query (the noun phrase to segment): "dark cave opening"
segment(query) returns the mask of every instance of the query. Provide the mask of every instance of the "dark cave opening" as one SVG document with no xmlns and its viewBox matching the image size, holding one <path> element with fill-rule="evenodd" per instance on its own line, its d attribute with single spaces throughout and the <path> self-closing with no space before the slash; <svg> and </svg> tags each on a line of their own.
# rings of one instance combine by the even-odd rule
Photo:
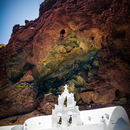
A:
<svg viewBox="0 0 130 130">
<path fill-rule="evenodd" d="M 62 35 L 66 34 L 65 33 L 65 30 L 63 28 L 60 33 Z"/>
<path fill-rule="evenodd" d="M 120 91 L 118 90 L 115 91 L 115 96 L 118 98 L 120 94 Z"/>
<path fill-rule="evenodd" d="M 94 40 L 94 37 L 93 36 L 89 39 Z"/>
</svg>

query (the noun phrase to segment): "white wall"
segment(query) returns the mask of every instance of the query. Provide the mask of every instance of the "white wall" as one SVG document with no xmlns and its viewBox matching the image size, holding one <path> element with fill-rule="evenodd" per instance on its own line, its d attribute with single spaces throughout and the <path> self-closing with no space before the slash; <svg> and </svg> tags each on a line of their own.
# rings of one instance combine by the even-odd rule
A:
<svg viewBox="0 0 130 130">
<path fill-rule="evenodd" d="M 11 126 L 6 126 L 0 127 L 0 130 L 22 130 L 23 125 L 22 127 L 22 125 L 13 126 L 15 125 Z"/>
<path fill-rule="evenodd" d="M 73 127 L 69 127 L 60 129 L 60 128 L 58 129 L 52 128 L 52 119 L 51 121 L 52 116 L 42 116 L 31 118 L 25 121 L 24 126 L 25 127 L 28 129 L 26 130 L 130 130 L 129 120 L 127 115 L 125 111 L 122 107 L 118 106 L 116 107 L 111 107 L 98 109 L 92 110 L 81 111 L 80 114 L 81 119 L 83 122 L 84 126 Z M 17 127 L 11 126 L 7 126 L 9 127 L 0 127 L 0 130 L 23 130 L 20 127 L 20 126 L 16 128 Z M 11 128 L 14 127 L 13 129 Z M 26 126 L 25 125 L 26 123 Z"/>
</svg>

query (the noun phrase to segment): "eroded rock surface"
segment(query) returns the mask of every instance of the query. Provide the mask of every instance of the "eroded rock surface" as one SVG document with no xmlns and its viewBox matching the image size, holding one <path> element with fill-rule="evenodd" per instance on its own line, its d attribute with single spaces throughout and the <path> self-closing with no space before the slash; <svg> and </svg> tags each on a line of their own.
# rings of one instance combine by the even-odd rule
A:
<svg viewBox="0 0 130 130">
<path fill-rule="evenodd" d="M 25 26 L 15 25 L 9 43 L 5 46 L 0 48 L 0 112 L 1 110 L 0 119 L 0 125 L 6 125 L 12 123 L 23 123 L 26 118 L 37 115 L 35 114 L 51 114 L 51 110 L 56 102 L 58 94 L 62 93 L 63 87 L 62 86 L 67 83 L 69 86 L 69 90 L 75 94 L 75 98 L 81 110 L 117 105 L 123 105 L 129 113 L 130 109 L 129 107 L 130 103 L 129 70 L 130 70 L 129 65 L 130 53 L 129 49 L 130 35 L 130 13 L 128 9 L 130 2 L 127 0 L 72 0 L 45 0 L 40 6 L 39 18 L 33 21 L 25 20 Z"/>
</svg>

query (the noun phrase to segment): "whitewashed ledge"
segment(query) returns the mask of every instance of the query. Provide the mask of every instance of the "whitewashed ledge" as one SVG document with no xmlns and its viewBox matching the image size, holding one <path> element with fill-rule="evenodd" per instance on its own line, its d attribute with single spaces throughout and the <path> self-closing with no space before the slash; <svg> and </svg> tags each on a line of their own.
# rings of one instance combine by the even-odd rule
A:
<svg viewBox="0 0 130 130">
<path fill-rule="evenodd" d="M 4 126 L 0 127 L 0 130 L 22 130 L 23 129 L 23 125 L 13 125 L 11 126 Z"/>
</svg>

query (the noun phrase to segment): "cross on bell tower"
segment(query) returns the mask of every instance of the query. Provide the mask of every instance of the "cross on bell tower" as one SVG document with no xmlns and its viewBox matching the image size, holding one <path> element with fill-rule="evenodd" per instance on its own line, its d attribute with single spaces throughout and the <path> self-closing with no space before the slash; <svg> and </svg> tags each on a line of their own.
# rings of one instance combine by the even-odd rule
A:
<svg viewBox="0 0 130 130">
<path fill-rule="evenodd" d="M 58 105 L 55 105 L 55 107 L 52 111 L 52 126 L 55 127 L 66 127 L 78 125 L 82 125 L 82 123 L 80 119 L 80 115 L 79 108 L 80 107 L 76 106 L 76 102 L 74 100 L 74 95 L 71 93 L 69 93 L 68 88 L 68 87 L 66 84 L 64 87 L 64 91 L 60 96 L 59 94 L 58 101 Z"/>
</svg>

